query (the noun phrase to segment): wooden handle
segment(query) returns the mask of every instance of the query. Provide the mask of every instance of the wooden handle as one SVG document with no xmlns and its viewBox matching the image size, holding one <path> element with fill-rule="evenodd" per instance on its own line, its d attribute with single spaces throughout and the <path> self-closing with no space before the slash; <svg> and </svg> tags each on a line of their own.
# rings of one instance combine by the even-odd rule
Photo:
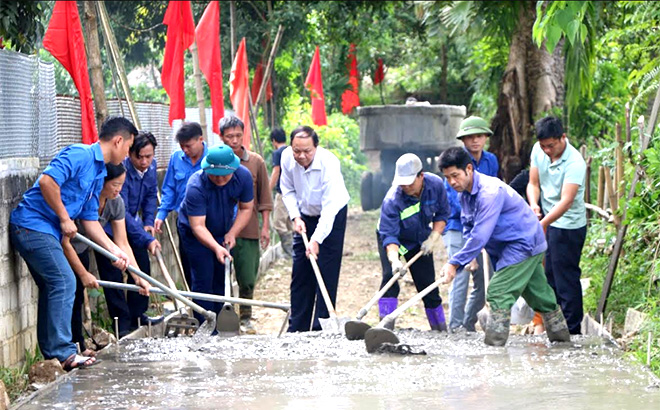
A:
<svg viewBox="0 0 660 410">
<path fill-rule="evenodd" d="M 331 300 L 328 293 L 319 269 L 316 259 L 316 255 L 310 253 L 310 257 L 309 258 L 313 268 L 313 270 L 317 279 L 318 285 L 321 291 L 322 295 L 330 316 L 330 318 L 336 318 L 336 312 L 334 308 Z M 303 239 L 306 250 L 309 246 L 309 242 L 306 233 L 302 232 L 301 235 Z"/>
</svg>

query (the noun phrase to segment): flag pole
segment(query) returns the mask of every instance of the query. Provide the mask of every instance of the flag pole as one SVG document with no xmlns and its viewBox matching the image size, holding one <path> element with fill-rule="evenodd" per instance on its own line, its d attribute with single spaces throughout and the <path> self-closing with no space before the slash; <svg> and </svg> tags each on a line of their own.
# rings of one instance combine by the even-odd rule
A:
<svg viewBox="0 0 660 410">
<path fill-rule="evenodd" d="M 207 131 L 207 127 L 205 107 L 205 101 L 203 89 L 202 76 L 199 64 L 199 59 L 197 46 L 197 42 L 195 40 L 190 48 L 190 51 L 192 55 L 195 84 L 200 123 L 204 139 L 208 144 L 209 138 Z"/>
</svg>

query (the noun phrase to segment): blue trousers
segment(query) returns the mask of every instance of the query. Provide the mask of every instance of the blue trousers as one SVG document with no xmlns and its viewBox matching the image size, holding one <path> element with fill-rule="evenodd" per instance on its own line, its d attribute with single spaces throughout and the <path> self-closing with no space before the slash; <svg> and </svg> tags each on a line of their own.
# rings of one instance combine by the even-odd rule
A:
<svg viewBox="0 0 660 410">
<path fill-rule="evenodd" d="M 293 259 L 291 289 L 291 316 L 289 322 L 288 332 L 296 332 L 314 330 L 322 330 L 318 318 L 328 318 L 329 314 L 319 288 L 311 263 L 307 257 L 302 235 L 294 234 L 293 243 Z M 318 264 L 321 275 L 333 305 L 335 305 L 338 282 L 341 264 L 346 223 L 347 207 L 343 207 L 336 215 L 331 233 L 325 239 L 319 247 Z M 313 234 L 317 226 L 319 217 L 300 215 L 306 226 L 308 238 Z M 312 311 L 315 312 L 312 324 Z"/>
<path fill-rule="evenodd" d="M 545 269 L 548 282 L 555 292 L 558 303 L 561 307 L 565 317 L 571 334 L 581 334 L 581 322 L 583 318 L 583 308 L 582 289 L 580 281 L 581 271 L 579 266 L 582 250 L 586 237 L 586 226 L 578 229 L 563 229 L 550 226 L 547 230 L 547 236 L 548 248 L 546 254 L 546 260 Z"/>
<path fill-rule="evenodd" d="M 450 302 L 450 312 L 451 316 L 449 325 L 452 330 L 461 326 L 470 331 L 474 331 L 477 320 L 477 314 L 485 305 L 483 258 L 481 252 L 477 259 L 478 269 L 470 274 L 470 273 L 462 269 L 458 270 L 455 277 L 449 294 Z M 442 236 L 450 258 L 462 248 L 465 242 L 461 231 L 449 230 Z M 473 289 L 468 298 L 469 277 L 472 276 L 473 282 Z M 492 267 L 488 275 L 492 276 Z"/>
<path fill-rule="evenodd" d="M 429 255 L 421 256 L 416 262 L 411 265 L 409 270 L 418 293 L 435 282 L 435 270 L 434 266 L 433 255 Z M 380 235 L 376 232 L 378 248 L 383 275 L 380 287 L 382 288 L 393 276 L 391 265 L 387 257 L 386 251 L 381 240 Z M 438 288 L 436 287 L 422 299 L 426 309 L 434 309 L 442 304 L 442 300 L 439 294 Z M 397 280 L 384 294 L 382 298 L 397 298 L 400 291 L 400 287 Z M 418 253 L 421 245 L 418 245 L 408 251 L 404 256 L 406 261 L 410 259 Z"/>
<path fill-rule="evenodd" d="M 62 362 L 76 352 L 76 346 L 72 341 L 71 322 L 76 286 L 75 276 L 63 252 L 61 244 L 54 236 L 10 224 L 9 226 L 11 243 L 25 261 L 32 276 L 39 289 L 37 331 L 38 344 L 45 359 L 55 358 Z"/>
<path fill-rule="evenodd" d="M 190 265 L 191 273 L 191 281 L 190 285 L 193 292 L 197 292 L 206 293 L 224 296 L 225 274 L 225 264 L 218 261 L 213 251 L 208 248 L 198 241 L 191 230 L 185 226 L 181 226 L 179 230 L 180 239 L 183 246 L 183 250 L 187 255 L 188 261 L 195 261 Z M 192 300 L 205 309 L 218 313 L 220 312 L 224 303 L 205 301 L 194 299 Z M 199 320 L 200 324 L 204 322 L 205 318 L 201 314 L 194 312 L 195 317 Z"/>
</svg>

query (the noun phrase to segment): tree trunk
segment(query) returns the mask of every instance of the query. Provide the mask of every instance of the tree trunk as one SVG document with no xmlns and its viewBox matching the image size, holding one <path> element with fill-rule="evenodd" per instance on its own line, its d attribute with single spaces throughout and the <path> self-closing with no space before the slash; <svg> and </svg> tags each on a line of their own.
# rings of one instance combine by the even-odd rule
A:
<svg viewBox="0 0 660 410">
<path fill-rule="evenodd" d="M 561 51 L 562 47 L 560 43 L 551 56 L 543 45 L 539 49 L 532 40 L 532 27 L 536 17 L 536 11 L 534 2 L 521 3 L 517 27 L 511 41 L 508 64 L 501 81 L 497 112 L 491 123 L 493 132 L 490 143 L 490 150 L 497 155 L 500 162 L 500 175 L 504 181 L 510 181 L 529 164 L 529 156 L 534 143 L 533 124 L 551 109 L 563 106 L 564 90 L 564 63 Z"/>
<path fill-rule="evenodd" d="M 107 103 L 106 102 L 104 81 L 102 69 L 102 64 L 98 32 L 97 16 L 94 3 L 92 2 L 83 2 L 84 6 L 84 25 L 88 63 L 90 74 L 91 87 L 93 92 L 95 109 L 96 124 L 98 130 L 108 115 Z"/>
<path fill-rule="evenodd" d="M 441 104 L 448 104 L 447 97 L 447 89 L 448 85 L 447 81 L 448 73 L 448 67 L 447 46 L 446 42 L 442 44 L 441 57 L 442 71 L 441 75 L 440 94 Z"/>
</svg>

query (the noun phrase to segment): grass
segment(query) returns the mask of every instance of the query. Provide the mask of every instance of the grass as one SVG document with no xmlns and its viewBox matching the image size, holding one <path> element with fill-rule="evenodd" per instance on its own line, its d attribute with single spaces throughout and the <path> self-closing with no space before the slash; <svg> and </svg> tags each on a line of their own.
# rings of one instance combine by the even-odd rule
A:
<svg viewBox="0 0 660 410">
<path fill-rule="evenodd" d="M 5 384 L 10 401 L 14 402 L 19 396 L 27 391 L 29 387 L 28 371 L 36 363 L 44 359 L 37 345 L 33 351 L 26 349 L 25 352 L 25 361 L 21 366 L 14 368 L 0 367 L 0 378 Z"/>
</svg>

